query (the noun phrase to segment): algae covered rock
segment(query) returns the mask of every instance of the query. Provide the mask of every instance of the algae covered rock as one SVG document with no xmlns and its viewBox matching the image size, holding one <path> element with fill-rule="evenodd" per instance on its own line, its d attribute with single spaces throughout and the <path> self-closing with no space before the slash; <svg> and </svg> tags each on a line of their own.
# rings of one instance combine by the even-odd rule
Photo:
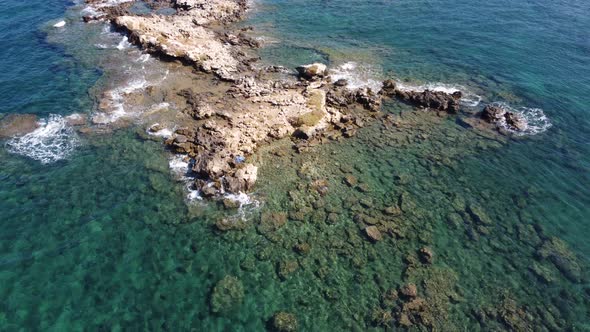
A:
<svg viewBox="0 0 590 332">
<path fill-rule="evenodd" d="M 414 298 L 417 296 L 418 290 L 417 292 L 417 287 L 415 284 L 411 283 L 409 283 L 400 288 L 400 295 L 406 298 Z"/>
<path fill-rule="evenodd" d="M 297 319 L 294 314 L 286 312 L 276 312 L 271 321 L 271 325 L 272 331 L 281 332 L 293 332 L 298 330 L 298 324 Z"/>
<path fill-rule="evenodd" d="M 473 219 L 476 223 L 483 225 L 492 225 L 493 223 L 491 218 L 489 217 L 481 206 L 474 204 L 470 204 L 467 208 L 467 212 Z"/>
<path fill-rule="evenodd" d="M 427 247 L 423 247 L 418 251 L 419 257 L 422 262 L 426 264 L 433 264 L 434 254 L 431 248 Z"/>
<path fill-rule="evenodd" d="M 295 272 L 299 269 L 299 265 L 297 261 L 295 260 L 282 260 L 284 261 L 280 261 L 277 265 L 277 273 L 281 280 L 286 280 Z"/>
<path fill-rule="evenodd" d="M 244 287 L 240 280 L 236 277 L 227 275 L 214 286 L 211 296 L 210 303 L 211 311 L 215 313 L 221 313 L 228 312 L 238 307 L 241 303 L 244 297 Z"/>
<path fill-rule="evenodd" d="M 565 242 L 555 237 L 547 240 L 538 248 L 537 253 L 538 256 L 543 259 L 547 259 L 553 263 L 562 274 L 572 281 L 575 282 L 580 282 L 582 277 L 582 270 L 574 253 L 570 250 Z"/>
<path fill-rule="evenodd" d="M 258 231 L 264 234 L 266 233 L 273 232 L 277 230 L 286 224 L 287 220 L 287 214 L 283 212 L 267 212 L 262 215 L 260 224 L 258 226 Z"/>
<path fill-rule="evenodd" d="M 365 228 L 365 232 L 366 234 L 369 238 L 370 239 L 375 242 L 382 240 L 382 235 L 378 228 L 375 226 L 369 226 Z"/>
</svg>

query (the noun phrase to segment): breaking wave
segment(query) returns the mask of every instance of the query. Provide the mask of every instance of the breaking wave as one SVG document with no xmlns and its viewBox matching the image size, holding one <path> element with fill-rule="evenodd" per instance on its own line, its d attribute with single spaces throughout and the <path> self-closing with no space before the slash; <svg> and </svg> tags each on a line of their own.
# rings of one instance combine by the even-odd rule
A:
<svg viewBox="0 0 590 332">
<path fill-rule="evenodd" d="M 505 121 L 498 122 L 498 127 L 503 129 L 506 131 L 518 136 L 531 135 L 535 135 L 547 131 L 552 125 L 551 121 L 540 108 L 518 107 L 513 107 L 507 103 L 503 102 L 496 102 L 491 105 L 497 106 L 505 110 L 505 111 L 519 114 L 526 120 L 527 126 L 525 130 L 519 131 L 514 129 L 507 125 Z"/>
<path fill-rule="evenodd" d="M 62 116 L 56 115 L 50 115 L 48 119 L 44 120 L 39 123 L 39 128 L 27 134 L 10 139 L 6 144 L 7 149 L 9 152 L 25 156 L 38 161 L 44 164 L 52 163 L 67 158 L 75 149 L 79 144 L 79 140 L 73 128 L 67 125 L 66 121 Z"/>
<path fill-rule="evenodd" d="M 345 79 L 348 83 L 347 88 L 353 90 L 367 87 L 376 92 L 380 91 L 382 87 L 382 82 L 378 79 L 379 75 L 378 71 L 374 67 L 367 65 L 354 62 L 347 62 L 330 70 L 330 76 L 333 82 L 335 82 L 341 79 Z"/>
</svg>

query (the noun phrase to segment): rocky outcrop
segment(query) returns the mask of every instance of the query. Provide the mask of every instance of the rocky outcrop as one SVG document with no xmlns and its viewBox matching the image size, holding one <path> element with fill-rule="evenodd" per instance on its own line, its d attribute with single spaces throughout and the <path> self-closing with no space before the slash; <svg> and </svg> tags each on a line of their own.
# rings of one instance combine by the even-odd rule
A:
<svg viewBox="0 0 590 332">
<path fill-rule="evenodd" d="M 400 99 L 418 107 L 427 108 L 432 110 L 448 112 L 449 113 L 457 113 L 460 109 L 459 101 L 462 96 L 460 91 L 450 94 L 440 91 L 432 91 L 428 90 L 422 91 L 404 91 L 396 90 L 396 96 Z"/>
<path fill-rule="evenodd" d="M 174 6 L 179 10 L 181 15 L 187 15 L 193 18 L 195 24 L 202 25 L 208 24 L 214 22 L 227 23 L 239 20 L 241 18 L 247 7 L 247 0 L 174 0 Z"/>
<path fill-rule="evenodd" d="M 495 105 L 487 105 L 483 110 L 481 114 L 481 118 L 487 122 L 495 125 L 499 127 L 504 126 L 516 131 L 524 131 L 528 128 L 528 124 L 525 118 L 521 114 L 505 110 L 502 106 Z"/>
<path fill-rule="evenodd" d="M 528 124 L 526 120 L 522 115 L 517 113 L 507 112 L 506 115 L 506 123 L 509 127 L 514 129 L 518 131 L 524 131 L 528 128 Z"/>
<path fill-rule="evenodd" d="M 306 80 L 311 80 L 325 77 L 327 71 L 327 67 L 325 64 L 319 63 L 315 63 L 311 64 L 302 66 L 296 68 L 301 78 L 308 79 Z"/>
<path fill-rule="evenodd" d="M 494 123 L 495 124 L 505 120 L 506 111 L 502 108 L 498 106 L 491 105 L 487 105 L 484 109 L 481 115 L 482 119 L 490 123 Z"/>
<path fill-rule="evenodd" d="M 227 92 L 231 97 L 217 96 L 218 100 L 207 95 L 196 95 L 189 91 L 183 91 L 179 94 L 186 98 L 186 111 L 194 118 L 200 120 L 200 126 L 196 128 L 180 128 L 166 143 L 175 152 L 189 155 L 194 161 L 192 170 L 199 176 L 195 186 L 208 196 L 212 196 L 226 192 L 245 192 L 252 189 L 257 178 L 257 168 L 253 165 L 246 163 L 247 157 L 255 151 L 259 144 L 268 140 L 294 136 L 304 139 L 309 139 L 341 120 L 341 112 L 328 106 L 326 102 L 326 92 L 318 87 L 309 86 L 305 87 L 289 86 L 285 87 L 277 82 L 257 80 L 252 77 L 247 77 L 237 81 Z"/>
<path fill-rule="evenodd" d="M 430 91 L 432 90 L 417 91 L 398 89 L 398 88 L 394 80 L 385 80 L 383 84 L 382 90 L 379 92 L 383 95 L 399 99 L 414 106 L 442 112 L 453 113 L 459 112 L 460 108 L 460 100 L 463 94 L 459 91 L 455 92 L 451 94 L 440 91 Z"/>
<path fill-rule="evenodd" d="M 159 53 L 172 57 L 182 59 L 193 64 L 202 71 L 215 73 L 220 77 L 231 80 L 237 71 L 238 61 L 232 54 L 230 46 L 223 44 L 212 31 L 200 25 L 210 21 L 201 15 L 175 15 L 173 16 L 154 16 L 150 17 L 122 16 L 115 18 L 113 22 L 119 27 L 127 30 L 130 34 L 130 40 L 150 52 Z M 198 10 L 194 12 L 201 13 Z"/>
</svg>

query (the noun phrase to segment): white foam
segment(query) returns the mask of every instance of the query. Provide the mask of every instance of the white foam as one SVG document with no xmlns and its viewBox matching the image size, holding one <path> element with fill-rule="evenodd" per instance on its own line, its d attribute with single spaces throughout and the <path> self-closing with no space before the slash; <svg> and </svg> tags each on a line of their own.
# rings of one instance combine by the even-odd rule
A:
<svg viewBox="0 0 590 332">
<path fill-rule="evenodd" d="M 92 4 L 93 7 L 98 8 L 110 7 L 118 5 L 124 3 L 134 1 L 134 0 L 103 0 Z"/>
<path fill-rule="evenodd" d="M 144 54 L 143 54 L 134 61 L 139 62 L 140 62 L 144 63 L 150 60 L 151 55 L 146 53 Z"/>
<path fill-rule="evenodd" d="M 438 82 L 434 83 L 429 83 L 421 85 L 414 85 L 402 82 L 397 81 L 396 84 L 397 88 L 402 91 L 413 91 L 422 92 L 428 90 L 438 92 L 444 92 L 448 94 L 451 94 L 458 91 L 462 92 L 461 104 L 465 106 L 471 107 L 475 107 L 481 103 L 482 97 L 470 91 L 465 86 L 459 85 L 442 83 Z"/>
<path fill-rule="evenodd" d="M 169 160 L 169 167 L 173 174 L 177 175 L 180 179 L 185 179 L 186 175 L 189 171 L 189 162 L 185 161 L 186 156 L 182 155 L 173 155 Z"/>
<path fill-rule="evenodd" d="M 41 121 L 38 128 L 32 132 L 22 136 L 12 138 L 6 144 L 8 152 L 22 155 L 39 161 L 44 164 L 55 162 L 67 158 L 75 149 L 79 144 L 79 140 L 72 127 L 68 126 L 65 119 L 58 115 L 50 115 L 48 119 Z"/>
<path fill-rule="evenodd" d="M 341 79 L 345 79 L 348 83 L 347 88 L 351 90 L 355 90 L 366 87 L 371 89 L 372 91 L 377 92 L 381 90 L 382 86 L 382 82 L 378 78 L 379 76 L 376 70 L 371 66 L 354 62 L 347 62 L 330 70 L 330 76 L 333 82 L 335 82 Z"/>
<path fill-rule="evenodd" d="M 117 49 L 122 50 L 126 49 L 132 46 L 132 44 L 131 44 L 126 36 L 124 36 L 121 40 L 116 47 Z"/>
<path fill-rule="evenodd" d="M 507 103 L 503 102 L 496 102 L 491 105 L 497 106 L 508 112 L 516 113 L 522 116 L 527 121 L 527 126 L 525 130 L 516 130 L 507 125 L 504 118 L 497 125 L 501 128 L 517 136 L 534 135 L 547 131 L 552 125 L 550 119 L 544 114 L 543 110 L 539 108 L 519 107 L 513 107 Z"/>
<path fill-rule="evenodd" d="M 191 189 L 188 187 L 187 186 L 188 193 L 186 196 L 187 200 L 190 201 L 202 201 L 203 199 L 204 198 L 200 195 L 200 191 L 192 189 Z"/>
<path fill-rule="evenodd" d="M 173 135 L 173 131 L 171 129 L 165 128 L 157 131 L 153 131 L 147 130 L 147 132 L 149 135 L 167 138 L 171 137 Z"/>
<path fill-rule="evenodd" d="M 259 207 L 259 201 L 254 199 L 253 197 L 245 193 L 241 192 L 237 193 L 239 194 L 228 194 L 224 195 L 224 199 L 227 199 L 238 203 L 240 208 L 247 207 L 245 206 Z"/>
<path fill-rule="evenodd" d="M 61 28 L 65 26 L 66 24 L 67 23 L 63 20 L 61 21 L 60 21 L 53 25 L 53 27 L 57 28 Z"/>
<path fill-rule="evenodd" d="M 194 179 L 188 176 L 190 169 L 190 163 L 186 161 L 187 157 L 184 155 L 173 155 L 169 160 L 169 167 L 174 176 L 180 181 L 184 182 L 185 189 L 187 193 L 186 196 L 187 201 L 202 201 L 203 199 L 201 195 L 199 190 L 193 189 L 193 181 Z"/>
</svg>

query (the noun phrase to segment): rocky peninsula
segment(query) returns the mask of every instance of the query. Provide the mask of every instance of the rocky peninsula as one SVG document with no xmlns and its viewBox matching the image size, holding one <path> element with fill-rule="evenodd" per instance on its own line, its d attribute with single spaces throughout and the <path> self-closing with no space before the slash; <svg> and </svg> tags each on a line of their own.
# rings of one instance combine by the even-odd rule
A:
<svg viewBox="0 0 590 332">
<path fill-rule="evenodd" d="M 238 28 L 231 24 L 242 19 L 248 9 L 248 1 L 240 0 L 153 0 L 145 3 L 153 9 L 168 9 L 173 14 L 135 14 L 132 9 L 134 1 L 87 0 L 93 14 L 83 16 L 85 22 L 108 21 L 127 36 L 130 42 L 165 61 L 176 61 L 204 74 L 199 85 L 190 82 L 167 89 L 161 86 L 151 86 L 147 92 L 127 93 L 121 97 L 136 102 L 144 97 L 136 94 L 166 95 L 161 99 L 179 106 L 188 118 L 176 124 L 174 133 L 165 142 L 171 151 L 187 156 L 195 179 L 194 187 L 207 197 L 251 191 L 257 179 L 258 167 L 249 160 L 259 147 L 279 139 L 290 138 L 295 149 L 300 152 L 311 146 L 352 136 L 369 121 L 396 122 L 392 114 L 381 114 L 380 109 L 384 99 L 392 99 L 443 115 L 460 113 L 462 92 L 448 93 L 437 91 L 411 91 L 399 89 L 394 80 L 385 80 L 380 91 L 373 91 L 369 88 L 349 89 L 345 80 L 332 81 L 326 64 L 316 63 L 299 67 L 296 72 L 282 67 L 259 67 L 254 50 L 260 43 L 248 34 L 249 28 Z M 115 112 L 117 108 L 113 92 L 106 91 L 98 103 L 98 109 L 105 114 Z M 507 120 L 518 130 L 523 124 L 513 117 Z M 498 122 L 484 111 L 483 119 L 493 124 Z M 100 113 L 93 118 L 96 125 L 104 124 Z M 161 129 L 159 124 L 154 124 L 147 131 L 156 132 Z"/>
</svg>

